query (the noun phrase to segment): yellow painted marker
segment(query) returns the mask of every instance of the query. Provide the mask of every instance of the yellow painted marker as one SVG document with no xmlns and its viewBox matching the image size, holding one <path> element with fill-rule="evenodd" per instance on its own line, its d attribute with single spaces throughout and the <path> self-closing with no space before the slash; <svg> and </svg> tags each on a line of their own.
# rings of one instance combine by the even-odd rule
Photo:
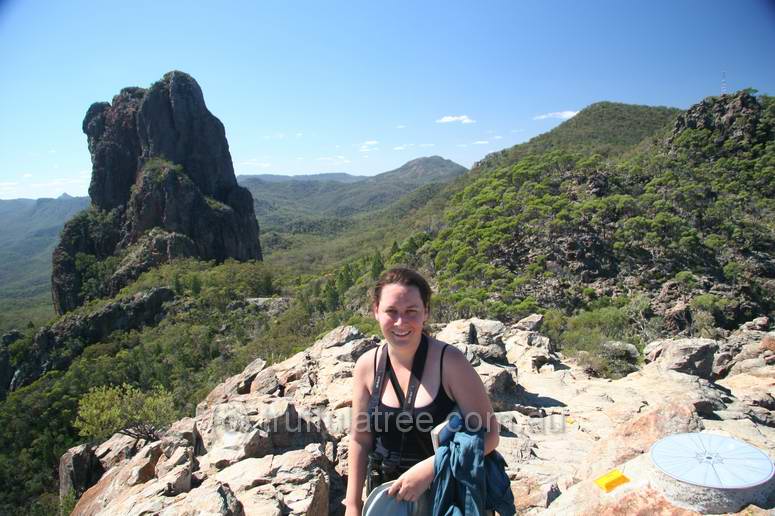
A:
<svg viewBox="0 0 775 516">
<path fill-rule="evenodd" d="M 630 479 L 623 474 L 620 470 L 615 469 L 596 479 L 595 482 L 599 487 L 607 493 L 610 492 L 619 486 L 630 481 Z"/>
</svg>

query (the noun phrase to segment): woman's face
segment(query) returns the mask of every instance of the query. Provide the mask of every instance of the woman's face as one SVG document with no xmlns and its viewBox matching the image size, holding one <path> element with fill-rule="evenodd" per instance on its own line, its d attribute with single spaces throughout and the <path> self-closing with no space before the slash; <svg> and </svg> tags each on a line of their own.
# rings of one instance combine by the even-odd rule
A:
<svg viewBox="0 0 775 516">
<path fill-rule="evenodd" d="M 419 289 L 414 286 L 406 286 L 399 284 L 387 284 L 382 288 L 379 305 L 373 307 L 374 315 L 380 326 L 383 335 L 390 344 L 401 347 L 416 344 L 420 341 L 423 327 L 428 318 L 429 313 L 422 300 Z"/>
</svg>

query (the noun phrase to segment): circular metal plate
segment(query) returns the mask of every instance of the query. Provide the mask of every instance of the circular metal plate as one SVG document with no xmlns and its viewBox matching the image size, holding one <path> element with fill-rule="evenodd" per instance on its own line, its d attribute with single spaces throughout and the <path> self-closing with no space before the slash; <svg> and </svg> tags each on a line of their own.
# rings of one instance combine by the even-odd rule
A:
<svg viewBox="0 0 775 516">
<path fill-rule="evenodd" d="M 767 482 L 775 472 L 775 467 L 771 459 L 761 450 L 744 442 L 728 437 L 704 433 L 686 433 L 670 435 L 653 444 L 650 453 L 652 461 L 656 467 L 669 476 L 678 480 L 698 486 L 725 489 L 739 489 L 757 486 Z"/>
</svg>

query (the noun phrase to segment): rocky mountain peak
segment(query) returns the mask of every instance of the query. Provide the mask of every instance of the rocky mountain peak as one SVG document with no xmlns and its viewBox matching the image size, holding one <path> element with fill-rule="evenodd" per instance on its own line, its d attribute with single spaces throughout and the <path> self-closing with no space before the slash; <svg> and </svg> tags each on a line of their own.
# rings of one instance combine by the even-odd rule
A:
<svg viewBox="0 0 775 516">
<path fill-rule="evenodd" d="M 95 103 L 89 108 L 83 123 L 83 131 L 87 135 L 93 163 L 93 173 L 89 193 L 95 206 L 108 210 L 126 203 L 129 199 L 131 186 L 135 183 L 138 173 L 149 159 L 160 157 L 182 166 L 186 174 L 203 194 L 225 203 L 236 184 L 236 180 L 223 125 L 206 107 L 201 89 L 192 77 L 180 71 L 171 71 L 148 89 L 134 87 L 122 89 L 113 99 L 112 103 Z"/>
<path fill-rule="evenodd" d="M 728 140 L 741 144 L 751 144 L 757 137 L 757 130 L 762 112 L 762 106 L 756 98 L 744 89 L 733 94 L 726 94 L 716 97 L 708 97 L 691 107 L 677 118 L 669 140 L 672 144 L 686 129 L 706 129 L 716 136 L 715 144 L 721 144 Z"/>
<path fill-rule="evenodd" d="M 201 89 L 192 77 L 180 71 L 171 71 L 148 89 L 134 87 L 124 88 L 110 102 L 93 103 L 88 110 L 83 123 L 93 166 L 90 188 L 92 206 L 67 223 L 53 257 L 52 292 L 56 311 L 61 314 L 78 306 L 88 298 L 114 294 L 146 270 L 177 257 L 191 257 L 220 261 L 230 258 L 245 260 L 262 258 L 258 228 L 250 192 L 237 184 L 223 124 L 206 107 Z"/>
</svg>

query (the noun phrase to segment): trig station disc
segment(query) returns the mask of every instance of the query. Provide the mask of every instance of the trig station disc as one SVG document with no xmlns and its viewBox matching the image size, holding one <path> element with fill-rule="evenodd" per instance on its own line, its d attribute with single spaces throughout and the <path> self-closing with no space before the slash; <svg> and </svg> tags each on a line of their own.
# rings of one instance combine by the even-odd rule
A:
<svg viewBox="0 0 775 516">
<path fill-rule="evenodd" d="M 671 435 L 660 440 L 652 445 L 650 453 L 652 461 L 657 468 L 667 475 L 677 480 L 698 486 L 725 489 L 739 489 L 757 486 L 767 482 L 775 472 L 775 467 L 771 459 L 763 452 L 757 448 L 744 442 L 728 437 L 705 433 L 684 433 Z"/>
</svg>

